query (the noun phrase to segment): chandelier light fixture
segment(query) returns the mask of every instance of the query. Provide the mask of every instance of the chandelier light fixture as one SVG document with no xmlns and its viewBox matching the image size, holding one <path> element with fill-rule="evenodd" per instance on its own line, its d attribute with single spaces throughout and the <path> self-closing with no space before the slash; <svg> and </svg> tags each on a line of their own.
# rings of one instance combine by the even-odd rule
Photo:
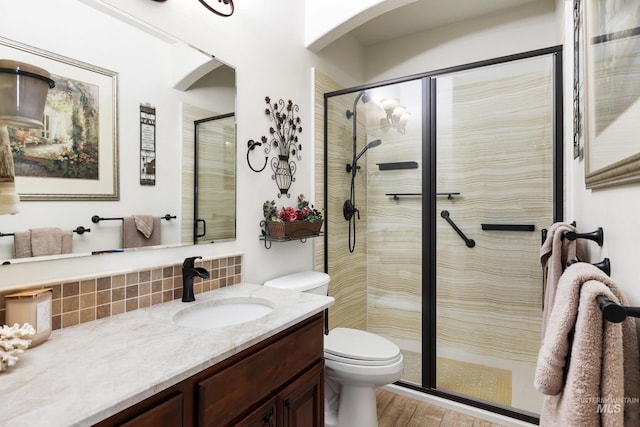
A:
<svg viewBox="0 0 640 427">
<path fill-rule="evenodd" d="M 405 106 L 398 105 L 400 101 L 396 98 L 383 98 L 380 102 L 387 116 L 380 119 L 381 126 L 384 130 L 395 129 L 398 133 L 403 134 L 405 133 L 406 125 L 409 120 L 411 113 L 407 111 Z"/>
</svg>

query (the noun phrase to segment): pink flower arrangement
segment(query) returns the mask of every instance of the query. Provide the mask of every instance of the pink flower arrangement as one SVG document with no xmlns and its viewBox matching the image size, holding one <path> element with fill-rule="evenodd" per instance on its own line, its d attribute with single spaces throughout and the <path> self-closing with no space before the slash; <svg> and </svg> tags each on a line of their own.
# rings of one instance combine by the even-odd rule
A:
<svg viewBox="0 0 640 427">
<path fill-rule="evenodd" d="M 292 222 L 297 220 L 300 221 L 309 221 L 311 222 L 322 219 L 322 213 L 316 209 L 305 200 L 302 194 L 298 196 L 298 203 L 297 208 L 291 207 L 283 207 L 278 210 L 275 205 L 275 201 L 266 201 L 263 205 L 263 210 L 264 216 L 267 221 L 271 221 Z"/>
</svg>

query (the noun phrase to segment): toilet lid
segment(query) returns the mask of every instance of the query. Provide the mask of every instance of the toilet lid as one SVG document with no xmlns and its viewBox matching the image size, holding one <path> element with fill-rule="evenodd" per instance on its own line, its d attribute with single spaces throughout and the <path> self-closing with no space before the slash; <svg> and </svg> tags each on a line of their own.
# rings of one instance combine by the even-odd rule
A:
<svg viewBox="0 0 640 427">
<path fill-rule="evenodd" d="M 377 362 L 385 362 L 397 359 L 400 353 L 398 346 L 385 338 L 375 334 L 355 329 L 345 328 L 334 328 L 325 336 L 324 343 L 324 349 L 326 357 L 337 360 L 346 359 Z"/>
</svg>

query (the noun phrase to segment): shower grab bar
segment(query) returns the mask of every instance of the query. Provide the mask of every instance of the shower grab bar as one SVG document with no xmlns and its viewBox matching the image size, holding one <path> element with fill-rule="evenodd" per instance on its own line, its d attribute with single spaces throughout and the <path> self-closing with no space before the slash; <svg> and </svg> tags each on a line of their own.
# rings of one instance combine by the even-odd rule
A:
<svg viewBox="0 0 640 427">
<path fill-rule="evenodd" d="M 491 231 L 518 231 L 531 232 L 535 231 L 535 225 L 531 224 L 481 224 L 482 230 Z"/>
<path fill-rule="evenodd" d="M 475 246 L 475 241 L 472 239 L 467 238 L 463 232 L 459 229 L 455 223 L 451 220 L 449 212 L 447 210 L 443 210 L 442 212 L 441 210 L 441 217 L 445 219 L 462 239 L 464 240 L 467 247 L 472 248 Z"/>
</svg>

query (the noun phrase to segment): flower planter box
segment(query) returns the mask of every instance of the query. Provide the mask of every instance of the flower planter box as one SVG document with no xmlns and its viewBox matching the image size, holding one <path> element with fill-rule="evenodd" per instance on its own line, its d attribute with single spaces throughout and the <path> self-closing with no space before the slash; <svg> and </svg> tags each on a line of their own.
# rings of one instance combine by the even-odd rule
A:
<svg viewBox="0 0 640 427">
<path fill-rule="evenodd" d="M 317 220 L 312 222 L 308 221 L 299 221 L 285 222 L 267 221 L 268 236 L 277 238 L 296 238 L 294 239 L 316 236 L 319 234 L 323 224 L 323 220 Z"/>
</svg>

